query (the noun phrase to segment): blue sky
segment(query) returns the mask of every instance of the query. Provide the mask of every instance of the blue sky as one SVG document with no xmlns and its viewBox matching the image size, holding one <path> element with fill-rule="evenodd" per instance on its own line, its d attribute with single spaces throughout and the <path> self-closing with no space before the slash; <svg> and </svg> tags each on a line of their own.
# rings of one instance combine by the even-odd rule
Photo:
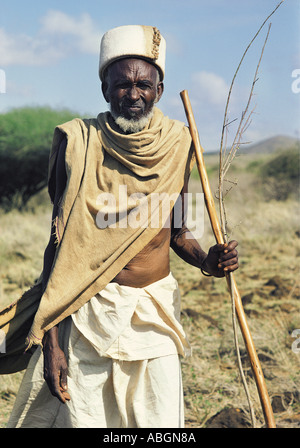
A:
<svg viewBox="0 0 300 448">
<path fill-rule="evenodd" d="M 141 24 L 157 26 L 167 41 L 167 51 L 165 91 L 159 106 L 169 117 L 186 121 L 179 94 L 181 90 L 187 89 L 191 98 L 202 144 L 205 150 L 217 149 L 220 141 L 225 105 L 229 87 L 235 70 L 246 47 L 264 20 L 280 1 L 277 0 L 154 0 L 150 2 L 139 0 L 101 0 L 69 1 L 45 0 L 41 3 L 34 0 L 19 1 L 11 0 L 0 5 L 0 69 L 6 74 L 6 93 L 0 93 L 0 114 L 14 107 L 29 105 L 48 105 L 54 108 L 68 108 L 77 112 L 79 116 L 94 116 L 108 108 L 102 96 L 98 76 L 99 43 L 103 33 L 113 27 L 128 24 Z M 298 80 L 291 75 L 300 76 L 300 0 L 286 0 L 271 18 L 272 27 L 260 68 L 252 105 L 254 109 L 251 125 L 244 136 L 244 140 L 256 143 L 261 140 L 276 135 L 299 137 L 300 111 L 300 93 L 292 90 L 292 83 Z M 249 51 L 236 82 L 231 102 L 229 120 L 239 119 L 245 105 L 267 29 L 265 27 Z M 230 138 L 234 131 L 233 125 L 228 128 Z"/>
</svg>

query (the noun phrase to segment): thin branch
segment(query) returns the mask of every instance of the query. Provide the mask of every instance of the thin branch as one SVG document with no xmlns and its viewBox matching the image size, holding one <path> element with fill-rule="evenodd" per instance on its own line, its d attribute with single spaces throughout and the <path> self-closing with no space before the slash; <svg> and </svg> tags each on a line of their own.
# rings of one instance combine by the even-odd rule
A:
<svg viewBox="0 0 300 448">
<path fill-rule="evenodd" d="M 270 23 L 268 30 L 257 66 L 247 102 L 246 107 L 242 114 L 239 125 L 229 152 L 225 159 L 227 142 L 228 126 L 232 123 L 228 119 L 228 112 L 233 86 L 238 73 L 245 57 L 252 44 L 266 23 L 284 1 L 282 0 L 264 21 L 247 47 L 234 74 L 229 91 L 226 104 L 222 131 L 220 147 L 219 189 L 218 194 L 220 213 L 220 223 L 225 243 L 228 241 L 226 211 L 224 201 L 223 187 L 225 179 L 225 175 L 231 164 L 241 143 L 242 136 L 251 124 L 251 117 L 254 112 L 254 109 L 248 113 L 252 98 L 255 85 L 258 79 L 258 72 L 264 51 L 268 38 L 271 26 Z M 255 427 L 255 416 L 248 387 L 243 370 L 241 360 L 237 333 L 235 301 L 232 273 L 229 274 L 232 309 L 232 318 L 234 335 L 234 339 L 236 350 L 239 370 L 241 378 L 247 398 L 253 427 Z M 225 139 L 225 148 L 224 145 L 224 137 Z"/>
<path fill-rule="evenodd" d="M 242 65 L 244 59 L 248 51 L 255 40 L 266 23 L 269 19 L 276 11 L 283 2 L 285 0 L 282 0 L 266 19 L 264 21 L 248 45 L 242 56 L 242 57 L 234 74 L 230 87 L 225 109 L 223 125 L 221 137 L 220 148 L 220 158 L 219 181 L 219 188 L 220 192 L 219 196 L 220 214 L 220 223 L 224 234 L 226 233 L 225 228 L 225 219 L 223 209 L 224 203 L 223 205 L 222 190 L 223 177 L 222 168 L 224 163 L 223 160 L 226 151 L 226 147 L 227 146 L 223 147 L 224 143 L 225 128 L 227 132 L 228 117 L 228 113 L 229 105 L 234 84 L 239 71 Z"/>
<path fill-rule="evenodd" d="M 270 32 L 271 24 L 269 24 L 268 31 L 262 48 L 259 60 L 257 65 L 247 102 L 245 109 L 242 114 L 230 151 L 224 160 L 226 149 L 220 148 L 220 156 L 219 179 L 219 198 L 220 216 L 221 228 L 224 235 L 226 232 L 226 226 L 224 206 L 223 195 L 223 187 L 224 177 L 228 170 L 231 163 L 234 158 L 243 134 L 250 123 L 250 118 L 254 110 L 251 111 L 247 117 L 247 115 L 253 95 L 254 87 L 258 78 L 257 77 L 259 68 L 261 63 L 265 48 Z M 227 123 L 228 119 L 227 116 L 229 103 L 227 98 L 227 103 L 225 111 L 226 119 L 224 117 L 224 122 L 226 126 L 223 123 L 222 136 L 221 142 L 223 142 L 225 128 L 227 131 Z M 238 71 L 241 66 L 241 62 L 244 58 L 246 52 L 245 52 L 234 75 L 234 81 Z M 228 98 L 230 98 L 232 90 L 233 83 L 232 81 Z M 246 51 L 249 50 L 251 43 L 255 40 L 253 38 Z M 260 30 L 263 29 L 261 25 Z M 256 32 L 255 38 L 258 34 Z"/>
<path fill-rule="evenodd" d="M 244 53 L 240 61 L 233 78 L 231 84 L 226 104 L 224 117 L 223 128 L 224 130 L 225 125 L 228 120 L 227 121 L 229 102 L 230 104 L 231 95 L 234 83 L 241 66 L 246 55 L 251 46 L 268 20 L 273 15 L 283 2 L 285 0 L 282 0 L 266 19 L 264 21 L 252 39 L 244 52 Z M 222 131 L 220 150 L 221 155 L 222 155 L 223 145 L 223 141 L 224 135 Z"/>
<path fill-rule="evenodd" d="M 228 165 L 228 161 L 233 159 L 236 151 L 237 146 L 242 137 L 243 134 L 249 125 L 249 121 L 253 111 L 250 112 L 249 116 L 245 119 L 245 118 L 247 115 L 251 102 L 255 85 L 257 81 L 257 76 L 259 68 L 261 63 L 265 48 L 269 35 L 271 27 L 271 24 L 269 24 L 268 31 L 262 48 L 261 53 L 256 69 L 254 77 L 245 110 L 243 111 L 239 125 L 230 151 L 228 156 L 224 163 L 226 165 Z M 243 125 L 244 121 L 245 120 L 245 124 Z"/>
<path fill-rule="evenodd" d="M 231 302 L 232 308 L 232 318 L 234 337 L 235 344 L 238 363 L 239 370 L 241 378 L 247 398 L 249 405 L 250 414 L 252 423 L 252 427 L 255 428 L 256 426 L 255 415 L 253 407 L 251 401 L 251 399 L 249 391 L 244 373 L 240 354 L 238 339 L 236 319 L 235 300 L 234 294 L 233 291 L 233 284 L 232 275 L 233 274 L 229 273 L 230 283 Z"/>
<path fill-rule="evenodd" d="M 227 123 L 226 124 L 225 126 L 227 127 L 233 123 L 234 122 L 238 120 L 238 118 L 236 118 L 231 121 Z"/>
</svg>

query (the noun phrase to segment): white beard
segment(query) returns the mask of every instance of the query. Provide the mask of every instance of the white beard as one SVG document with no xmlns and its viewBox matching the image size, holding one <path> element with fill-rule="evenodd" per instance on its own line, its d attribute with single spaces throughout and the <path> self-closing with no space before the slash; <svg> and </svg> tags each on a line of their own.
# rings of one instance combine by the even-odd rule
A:
<svg viewBox="0 0 300 448">
<path fill-rule="evenodd" d="M 115 122 L 120 128 L 124 133 L 128 133 L 130 134 L 139 132 L 144 129 L 152 117 L 153 115 L 153 108 L 148 114 L 142 117 L 138 120 L 132 119 L 127 119 L 121 116 L 116 116 L 111 110 L 111 114 L 115 121 Z"/>
</svg>

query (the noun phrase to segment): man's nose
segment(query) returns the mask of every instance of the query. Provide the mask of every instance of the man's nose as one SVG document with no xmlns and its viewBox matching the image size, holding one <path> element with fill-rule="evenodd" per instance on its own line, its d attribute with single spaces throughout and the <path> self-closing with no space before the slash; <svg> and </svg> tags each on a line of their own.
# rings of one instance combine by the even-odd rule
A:
<svg viewBox="0 0 300 448">
<path fill-rule="evenodd" d="M 139 88 L 138 90 L 137 86 L 133 85 L 128 90 L 128 97 L 129 97 L 131 101 L 137 101 L 140 97 Z"/>
</svg>

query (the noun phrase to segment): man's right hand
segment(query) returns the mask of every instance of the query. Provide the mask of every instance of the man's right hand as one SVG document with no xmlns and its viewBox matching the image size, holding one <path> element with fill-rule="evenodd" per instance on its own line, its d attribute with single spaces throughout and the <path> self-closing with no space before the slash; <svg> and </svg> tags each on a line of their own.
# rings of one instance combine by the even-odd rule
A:
<svg viewBox="0 0 300 448">
<path fill-rule="evenodd" d="M 66 359 L 64 353 L 60 348 L 58 342 L 58 328 L 54 327 L 46 333 L 43 339 L 44 368 L 44 378 L 52 395 L 58 398 L 63 403 L 64 403 L 71 398 L 67 391 L 67 378 L 68 368 Z"/>
</svg>

